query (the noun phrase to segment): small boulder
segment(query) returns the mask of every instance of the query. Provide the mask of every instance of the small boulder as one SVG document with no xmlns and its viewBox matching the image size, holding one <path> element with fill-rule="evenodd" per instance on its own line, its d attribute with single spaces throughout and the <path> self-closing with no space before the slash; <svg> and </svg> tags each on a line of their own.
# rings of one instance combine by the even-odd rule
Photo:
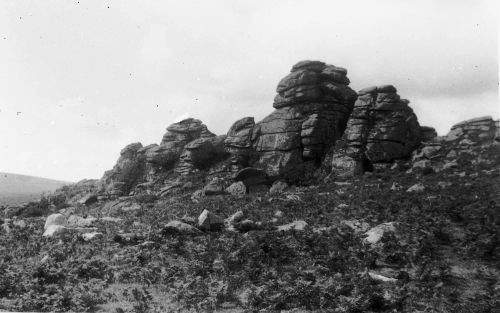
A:
<svg viewBox="0 0 500 313">
<path fill-rule="evenodd" d="M 45 228 L 45 230 L 43 234 L 44 237 L 52 237 L 58 235 L 63 235 L 68 233 L 72 230 L 69 230 L 71 229 L 61 225 L 57 225 L 51 224 Z"/>
<path fill-rule="evenodd" d="M 215 178 L 208 184 L 203 188 L 204 194 L 208 196 L 209 195 L 214 195 L 223 194 L 224 192 L 224 187 L 221 180 L 217 178 Z"/>
<path fill-rule="evenodd" d="M 231 195 L 238 196 L 244 196 L 247 192 L 247 188 L 245 184 L 243 182 L 239 181 L 232 184 L 227 188 L 226 187 L 226 192 L 230 193 Z"/>
<path fill-rule="evenodd" d="M 44 227 L 44 229 L 48 229 L 51 226 L 67 226 L 68 222 L 66 217 L 63 215 L 58 213 L 56 214 L 52 214 L 47 217 Z"/>
<path fill-rule="evenodd" d="M 234 228 L 241 232 L 248 232 L 252 230 L 256 230 L 259 229 L 259 224 L 249 219 L 245 219 L 245 220 L 235 223 Z"/>
<path fill-rule="evenodd" d="M 208 231 L 219 231 L 223 229 L 224 227 L 224 221 L 222 218 L 215 214 L 205 209 L 201 214 L 198 219 L 198 227 L 203 230 Z"/>
<path fill-rule="evenodd" d="M 103 237 L 103 233 L 99 232 L 88 232 L 90 233 L 85 233 L 81 236 L 84 241 L 91 241 L 96 239 L 101 238 Z"/>
<path fill-rule="evenodd" d="M 354 231 L 354 233 L 366 232 L 369 228 L 369 224 L 365 222 L 361 222 L 357 220 L 346 220 L 342 222 L 342 223 L 350 228 Z"/>
<path fill-rule="evenodd" d="M 175 234 L 195 235 L 202 234 L 202 232 L 197 228 L 186 223 L 179 221 L 173 220 L 175 221 L 171 221 L 167 224 L 165 226 L 162 231 L 163 234 L 170 234 L 177 235 Z"/>
<path fill-rule="evenodd" d="M 304 221 L 302 220 L 298 220 L 291 223 L 279 226 L 278 226 L 277 230 L 280 231 L 291 231 L 289 230 L 303 231 L 308 224 Z"/>
<path fill-rule="evenodd" d="M 423 192 L 425 190 L 425 186 L 421 183 L 417 183 L 419 184 L 416 184 L 407 189 L 406 192 L 414 192 L 418 193 L 419 192 Z"/>
<path fill-rule="evenodd" d="M 396 231 L 396 223 L 394 222 L 387 222 L 389 223 L 384 223 L 376 226 L 365 232 L 366 237 L 367 236 L 364 240 L 364 242 L 371 244 L 376 244 L 382 239 L 385 234 Z"/>
<path fill-rule="evenodd" d="M 275 181 L 271 187 L 269 191 L 269 192 L 271 195 L 275 195 L 279 194 L 283 192 L 288 188 L 288 184 L 286 182 L 282 181 Z"/>
<path fill-rule="evenodd" d="M 241 221 L 244 217 L 244 215 L 243 211 L 240 210 L 236 212 L 233 215 L 226 219 L 226 222 L 228 226 L 233 226 L 237 223 Z"/>
</svg>

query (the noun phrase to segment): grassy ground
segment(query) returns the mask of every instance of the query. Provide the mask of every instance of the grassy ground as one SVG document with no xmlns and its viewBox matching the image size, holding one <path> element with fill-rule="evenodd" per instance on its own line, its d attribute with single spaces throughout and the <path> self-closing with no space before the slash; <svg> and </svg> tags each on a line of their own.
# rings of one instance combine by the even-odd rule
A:
<svg viewBox="0 0 500 313">
<path fill-rule="evenodd" d="M 500 300 L 500 156 L 497 145 L 475 151 L 491 163 L 474 163 L 466 156 L 459 158 L 459 166 L 439 173 L 408 173 L 396 170 L 371 173 L 355 179 L 292 188 L 283 195 L 256 194 L 238 198 L 229 195 L 208 197 L 195 204 L 191 199 L 191 193 L 202 185 L 196 180 L 191 190 L 183 190 L 161 199 L 137 195 L 121 203 L 76 208 L 77 215 L 119 217 L 120 221 L 98 221 L 97 226 L 105 237 L 88 243 L 76 236 L 60 239 L 42 238 L 44 217 L 24 218 L 27 227 L 12 226 L 10 233 L 0 230 L 0 309 L 32 311 L 197 312 L 277 312 L 295 309 L 323 312 L 498 312 Z M 207 233 L 200 236 L 162 235 L 162 228 L 169 220 L 178 219 L 193 222 L 205 208 L 225 218 L 241 209 L 250 220 L 263 222 L 261 230 L 244 233 L 227 231 Z M 397 231 L 384 236 L 381 243 L 374 246 L 363 242 L 364 236 L 344 224 L 348 220 L 366 222 L 371 227 L 387 222 L 397 222 Z M 275 226 L 303 219 L 309 224 L 304 231 L 277 232 Z M 423 183 L 425 190 L 419 193 L 409 193 L 404 190 L 417 183 Z M 368 273 L 396 279 L 391 282 L 380 282 Z M 402 190 L 390 190 L 395 183 L 402 186 Z M 444 189 L 442 182 L 450 183 Z"/>
</svg>

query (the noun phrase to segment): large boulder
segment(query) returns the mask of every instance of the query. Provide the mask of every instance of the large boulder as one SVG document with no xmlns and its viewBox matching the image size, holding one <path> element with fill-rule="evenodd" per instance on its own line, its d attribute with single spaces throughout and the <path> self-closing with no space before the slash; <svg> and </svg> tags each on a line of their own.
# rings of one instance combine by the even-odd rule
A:
<svg viewBox="0 0 500 313">
<path fill-rule="evenodd" d="M 302 61 L 293 66 L 290 73 L 279 82 L 273 106 L 276 110 L 259 122 L 254 124 L 253 118 L 245 118 L 236 122 L 231 128 L 225 142 L 227 150 L 232 154 L 232 161 L 235 168 L 250 166 L 263 169 L 270 177 L 285 176 L 299 176 L 306 173 L 307 164 L 319 166 L 328 149 L 334 145 L 337 139 L 341 137 L 354 104 L 357 95 L 348 85 L 347 70 L 318 61 Z"/>
<path fill-rule="evenodd" d="M 44 229 L 46 229 L 50 227 L 51 226 L 57 225 L 58 226 L 66 226 L 68 225 L 68 221 L 66 217 L 64 215 L 57 213 L 56 214 L 52 214 L 48 216 L 44 225 Z"/>
<path fill-rule="evenodd" d="M 369 169 L 376 163 L 385 163 L 409 157 L 414 150 L 420 145 L 422 132 L 416 116 L 409 106 L 409 100 L 401 99 L 393 85 L 386 85 L 377 87 L 372 87 L 361 90 L 348 123 L 346 131 L 342 139 L 334 150 L 332 167 L 335 174 L 346 176 L 359 174 Z"/>
</svg>

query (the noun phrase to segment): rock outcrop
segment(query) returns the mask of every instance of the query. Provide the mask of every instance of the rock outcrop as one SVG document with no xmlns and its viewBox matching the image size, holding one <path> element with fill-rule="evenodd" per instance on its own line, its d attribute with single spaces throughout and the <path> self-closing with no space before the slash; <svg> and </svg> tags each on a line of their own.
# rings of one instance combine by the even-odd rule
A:
<svg viewBox="0 0 500 313">
<path fill-rule="evenodd" d="M 413 152 L 412 161 L 412 169 L 424 168 L 430 168 L 436 172 L 443 170 L 447 170 L 458 166 L 457 160 L 463 156 L 468 155 L 480 154 L 482 144 L 486 146 L 500 140 L 498 133 L 499 132 L 498 121 L 494 121 L 491 116 L 485 116 L 464 121 L 453 125 L 447 135 L 442 137 L 436 137 L 431 140 L 424 142 L 418 149 Z M 486 161 L 479 157 L 475 162 Z"/>
<path fill-rule="evenodd" d="M 209 131 L 206 126 L 200 120 L 189 118 L 169 126 L 159 145 L 153 144 L 143 147 L 141 143 L 134 143 L 127 146 L 121 151 L 119 159 L 113 169 L 106 172 L 101 181 L 103 188 L 110 196 L 119 196 L 128 195 L 136 185 L 144 186 L 144 182 L 152 182 L 158 179 L 161 175 L 171 170 L 184 176 L 199 169 L 205 169 L 228 156 L 224 144 L 225 136 L 217 136 Z"/>
<path fill-rule="evenodd" d="M 370 168 L 374 163 L 385 163 L 409 157 L 414 149 L 420 145 L 422 132 L 416 116 L 409 106 L 409 101 L 400 98 L 395 87 L 390 85 L 372 87 L 361 90 L 348 123 L 342 142 L 334 152 L 332 166 L 334 173 L 340 176 L 358 174 Z"/>
<path fill-rule="evenodd" d="M 485 116 L 467 120 L 453 125 L 449 133 L 445 136 L 444 140 L 450 142 L 459 142 L 465 139 L 470 140 L 474 142 L 478 142 L 492 140 L 496 138 L 498 133 L 498 121 L 494 121 L 491 116 Z"/>
<path fill-rule="evenodd" d="M 236 122 L 231 128 L 225 141 L 227 149 L 232 155 L 233 166 L 237 169 L 248 166 L 258 167 L 265 170 L 269 176 L 274 177 L 288 175 L 292 172 L 299 171 L 305 163 L 319 165 L 327 150 L 334 145 L 336 140 L 342 136 L 357 94 L 348 86 L 349 82 L 346 69 L 316 61 L 302 61 L 293 66 L 291 72 L 279 82 L 273 105 L 276 110 L 261 121 L 255 124 L 253 118 L 245 118 Z"/>
</svg>

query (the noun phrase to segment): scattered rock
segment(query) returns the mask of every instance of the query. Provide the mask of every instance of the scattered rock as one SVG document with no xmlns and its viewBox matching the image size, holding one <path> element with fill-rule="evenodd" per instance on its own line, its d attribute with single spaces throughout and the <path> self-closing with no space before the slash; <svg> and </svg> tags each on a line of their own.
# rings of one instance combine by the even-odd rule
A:
<svg viewBox="0 0 500 313">
<path fill-rule="evenodd" d="M 282 181 L 275 181 L 269 190 L 269 193 L 272 195 L 277 195 L 284 192 L 288 187 L 288 185 L 286 182 Z"/>
<path fill-rule="evenodd" d="M 386 233 L 393 232 L 397 231 L 396 230 L 396 225 L 398 225 L 394 222 L 387 222 L 389 223 L 384 223 L 376 226 L 365 232 L 366 237 L 367 236 L 364 240 L 364 242 L 368 243 L 373 245 L 378 243 L 383 237 Z"/>
<path fill-rule="evenodd" d="M 373 280 L 386 283 L 393 283 L 398 281 L 397 279 L 384 276 L 370 271 L 368 274 Z"/>
<path fill-rule="evenodd" d="M 407 189 L 406 192 L 423 192 L 425 190 L 425 186 L 421 183 L 418 183 L 414 185 Z"/>
<path fill-rule="evenodd" d="M 369 228 L 370 227 L 368 223 L 359 221 L 357 220 L 346 220 L 342 222 L 344 224 L 353 230 L 355 233 L 366 232 Z"/>
<path fill-rule="evenodd" d="M 442 189 L 444 189 L 452 185 L 452 183 L 451 182 L 447 182 L 439 181 L 437 185 Z"/>
<path fill-rule="evenodd" d="M 44 229 L 46 229 L 51 226 L 67 226 L 68 224 L 67 218 L 64 215 L 60 214 L 52 214 L 47 217 L 44 227 Z"/>
<path fill-rule="evenodd" d="M 222 180 L 218 179 L 219 178 L 214 178 L 211 182 L 204 187 L 203 192 L 204 190 L 204 195 L 214 195 L 223 194 L 224 192 L 224 188 Z"/>
<path fill-rule="evenodd" d="M 250 231 L 259 229 L 260 227 L 257 223 L 249 219 L 246 219 L 244 220 L 234 224 L 234 228 L 241 232 L 248 232 Z"/>
<path fill-rule="evenodd" d="M 396 182 L 393 182 L 392 186 L 391 186 L 390 190 L 394 191 L 398 191 L 403 189 L 403 186 Z"/>
<path fill-rule="evenodd" d="M 241 221 L 244 217 L 244 214 L 242 210 L 236 212 L 227 219 L 226 220 L 227 225 L 229 226 L 233 226 L 237 223 Z"/>
<path fill-rule="evenodd" d="M 291 231 L 289 230 L 303 231 L 308 224 L 304 221 L 303 220 L 299 220 L 291 223 L 279 226 L 277 228 L 278 231 Z"/>
<path fill-rule="evenodd" d="M 205 209 L 201 214 L 198 219 L 198 227 L 203 230 L 208 231 L 219 231 L 223 229 L 224 227 L 224 220 L 220 217 L 213 213 Z"/>
<path fill-rule="evenodd" d="M 167 224 L 165 226 L 162 231 L 163 234 L 178 235 L 176 234 L 193 235 L 198 235 L 204 233 L 195 227 L 183 222 L 173 220 L 175 221 L 171 221 Z"/>
<path fill-rule="evenodd" d="M 226 187 L 226 192 L 230 193 L 231 195 L 238 196 L 242 196 L 246 195 L 247 191 L 247 187 L 246 186 L 243 182 L 239 181 L 232 184 L 227 188 Z"/>
<path fill-rule="evenodd" d="M 85 233 L 81 235 L 82 239 L 85 241 L 90 241 L 101 238 L 103 237 L 103 233 L 99 232 L 88 232 L 90 233 Z"/>
</svg>

